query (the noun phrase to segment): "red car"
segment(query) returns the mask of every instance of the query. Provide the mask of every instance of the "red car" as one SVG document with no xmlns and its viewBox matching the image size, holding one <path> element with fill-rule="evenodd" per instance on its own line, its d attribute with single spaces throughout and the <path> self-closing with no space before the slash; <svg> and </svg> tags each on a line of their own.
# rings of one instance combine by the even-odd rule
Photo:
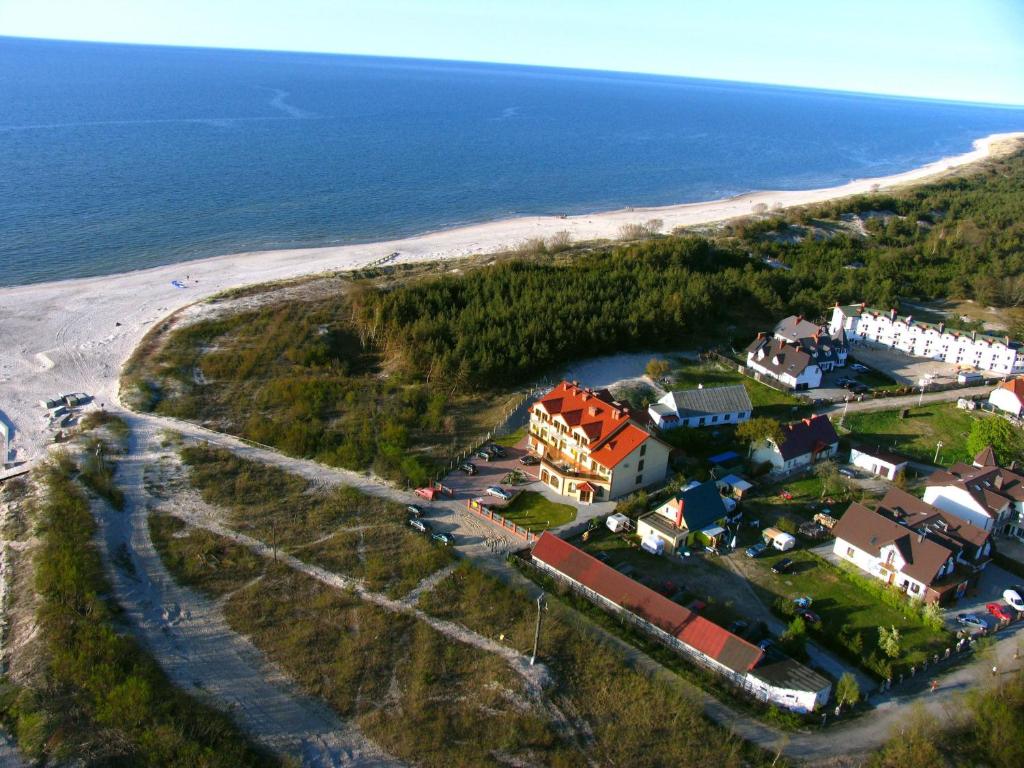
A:
<svg viewBox="0 0 1024 768">
<path fill-rule="evenodd" d="M 1008 622 L 1012 620 L 1012 616 L 1007 606 L 1000 603 L 993 602 L 986 605 L 987 611 L 1001 621 Z"/>
<path fill-rule="evenodd" d="M 782 490 L 779 495 L 785 500 L 789 501 L 793 499 L 793 494 L 787 490 Z"/>
</svg>

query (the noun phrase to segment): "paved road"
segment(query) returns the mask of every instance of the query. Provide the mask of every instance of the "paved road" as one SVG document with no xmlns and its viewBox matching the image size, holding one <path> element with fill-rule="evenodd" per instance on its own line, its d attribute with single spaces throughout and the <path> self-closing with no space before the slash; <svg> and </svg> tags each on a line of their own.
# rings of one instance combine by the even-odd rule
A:
<svg viewBox="0 0 1024 768">
<path fill-rule="evenodd" d="M 848 413 L 893 410 L 908 407 L 916 407 L 919 401 L 923 404 L 947 402 L 954 402 L 960 398 L 969 398 L 976 395 L 988 395 L 992 388 L 988 386 L 977 387 L 924 393 L 923 397 L 919 394 L 886 398 L 868 399 L 859 402 L 853 401 L 847 404 L 837 404 L 820 407 L 817 412 L 831 414 L 842 414 L 844 410 Z"/>
<path fill-rule="evenodd" d="M 872 710 L 851 721 L 814 731 L 787 733 L 733 709 L 664 667 L 639 650 L 581 617 L 581 621 L 613 646 L 619 647 L 632 663 L 679 686 L 702 705 L 709 718 L 745 739 L 769 750 L 777 750 L 783 743 L 785 753 L 792 758 L 815 761 L 835 758 L 838 754 L 861 755 L 877 750 L 907 718 L 907 704 L 920 703 L 935 719 L 944 720 L 957 708 L 955 695 L 969 688 L 993 684 L 989 669 L 995 664 L 1003 675 L 1019 672 L 1022 662 L 1013 658 L 1018 643 L 1017 632 L 1023 624 L 1003 632 L 989 654 L 964 665 L 940 678 L 941 684 L 936 693 L 928 693 L 927 689 L 911 691 L 905 687 L 871 698 Z M 417 498 L 410 492 L 395 488 L 380 479 L 365 474 L 325 466 L 309 460 L 287 457 L 271 449 L 255 447 L 237 438 L 173 419 L 149 415 L 131 414 L 133 418 L 159 429 L 167 429 L 229 449 L 241 456 L 280 467 L 320 483 L 350 485 L 367 494 L 407 503 Z M 505 563 L 501 553 L 522 546 L 521 541 L 469 513 L 457 502 L 431 504 L 432 520 L 442 521 L 458 537 L 457 551 L 506 582 L 523 585 L 526 580 Z M 881 402 L 890 407 L 897 407 L 901 397 Z M 493 539 L 501 542 L 497 552 L 486 543 Z M 535 585 L 526 584 L 533 595 L 537 593 Z M 950 393 L 933 393 L 943 397 Z"/>
</svg>

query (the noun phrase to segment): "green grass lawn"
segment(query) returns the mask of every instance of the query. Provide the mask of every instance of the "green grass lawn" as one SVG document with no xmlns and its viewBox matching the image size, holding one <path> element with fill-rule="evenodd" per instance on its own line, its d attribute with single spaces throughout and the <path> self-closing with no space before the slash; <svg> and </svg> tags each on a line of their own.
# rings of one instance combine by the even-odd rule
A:
<svg viewBox="0 0 1024 768">
<path fill-rule="evenodd" d="M 721 386 L 742 383 L 746 388 L 754 409 L 754 416 L 766 416 L 785 421 L 790 421 L 807 414 L 810 410 L 803 400 L 788 393 L 775 390 L 741 374 L 733 368 L 729 368 L 720 363 L 702 363 L 686 360 L 677 360 L 678 365 L 672 370 L 673 389 L 692 389 L 701 384 L 706 387 Z"/>
<path fill-rule="evenodd" d="M 570 505 L 552 502 L 538 492 L 524 491 L 516 496 L 502 512 L 506 519 L 532 531 L 537 532 L 556 527 L 572 521 L 576 518 L 576 508 Z"/>
<path fill-rule="evenodd" d="M 900 410 L 855 413 L 847 416 L 843 425 L 851 430 L 851 439 L 856 440 L 860 439 L 880 447 L 890 448 L 922 462 L 932 463 L 935 457 L 937 441 L 943 442 L 938 463 L 947 465 L 956 461 L 967 460 L 966 442 L 973 420 L 980 417 L 970 412 L 958 409 L 954 403 L 937 403 L 917 408 L 911 408 L 907 418 L 900 419 Z"/>
<path fill-rule="evenodd" d="M 843 570 L 808 551 L 799 549 L 784 553 L 772 553 L 750 563 L 748 571 L 753 583 L 762 591 L 761 600 L 771 605 L 778 596 L 788 600 L 805 595 L 814 599 L 811 609 L 823 619 L 820 628 L 812 629 L 811 635 L 831 647 L 844 646 L 839 637 L 860 634 L 862 648 L 858 653 L 863 667 L 874 672 L 871 656 L 882 657 L 877 649 L 879 626 L 896 626 L 902 638 L 902 653 L 892 662 L 895 669 L 921 663 L 927 656 L 944 650 L 950 643 L 950 635 L 944 631 L 930 629 L 919 620 L 912 605 L 905 610 L 885 604 L 879 597 L 847 577 Z M 769 568 L 784 557 L 790 557 L 796 564 L 790 573 L 776 576 Z M 846 653 L 854 653 L 847 648 Z"/>
<path fill-rule="evenodd" d="M 497 445 L 505 447 L 515 447 L 526 436 L 527 430 L 527 426 L 525 425 L 505 436 L 494 438 L 492 442 Z"/>
</svg>

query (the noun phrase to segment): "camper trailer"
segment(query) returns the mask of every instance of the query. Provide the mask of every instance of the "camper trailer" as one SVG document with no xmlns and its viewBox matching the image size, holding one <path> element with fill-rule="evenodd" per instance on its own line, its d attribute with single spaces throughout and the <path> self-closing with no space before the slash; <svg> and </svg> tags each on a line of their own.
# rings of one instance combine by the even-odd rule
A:
<svg viewBox="0 0 1024 768">
<path fill-rule="evenodd" d="M 794 536 L 774 528 L 767 528 L 762 533 L 762 537 L 768 545 L 779 551 L 784 552 L 791 550 L 795 547 L 796 543 Z"/>
</svg>

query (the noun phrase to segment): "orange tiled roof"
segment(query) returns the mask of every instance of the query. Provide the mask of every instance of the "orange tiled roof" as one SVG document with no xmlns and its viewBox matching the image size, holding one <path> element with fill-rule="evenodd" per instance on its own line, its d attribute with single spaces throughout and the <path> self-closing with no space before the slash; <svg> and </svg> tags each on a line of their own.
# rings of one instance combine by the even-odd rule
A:
<svg viewBox="0 0 1024 768">
<path fill-rule="evenodd" d="M 567 381 L 563 381 L 534 404 L 534 408 L 541 408 L 550 416 L 559 416 L 572 428 L 579 428 L 586 434 L 590 442 L 591 457 L 610 470 L 650 436 L 648 432 L 630 421 L 631 413 L 627 406 L 615 402 L 607 390 L 592 390 Z"/>
<path fill-rule="evenodd" d="M 1024 379 L 1020 378 L 1014 378 L 1000 384 L 1000 388 L 1001 388 L 1011 391 L 1017 398 L 1020 402 L 1024 403 Z"/>
</svg>

